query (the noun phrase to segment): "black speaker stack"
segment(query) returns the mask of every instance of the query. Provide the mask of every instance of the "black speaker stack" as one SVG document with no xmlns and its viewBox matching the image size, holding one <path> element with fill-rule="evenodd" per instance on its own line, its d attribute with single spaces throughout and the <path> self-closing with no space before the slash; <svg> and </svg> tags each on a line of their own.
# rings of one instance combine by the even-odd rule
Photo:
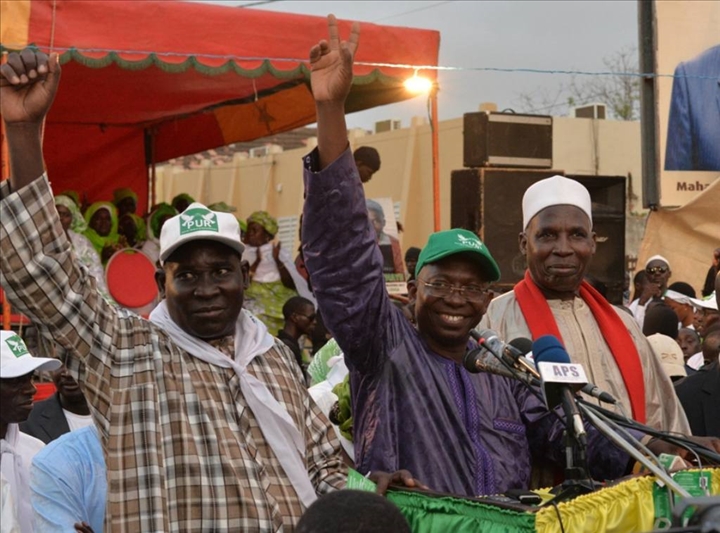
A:
<svg viewBox="0 0 720 533">
<path fill-rule="evenodd" d="M 518 237 L 522 229 L 522 197 L 529 186 L 542 179 L 559 174 L 578 181 L 588 188 L 592 200 L 594 228 L 597 235 L 597 249 L 588 273 L 606 286 L 606 296 L 611 303 L 622 304 L 625 264 L 625 176 L 591 176 L 567 175 L 562 171 L 552 169 L 552 117 L 509 113 L 478 112 L 464 114 L 463 147 L 463 163 L 466 168 L 451 172 L 451 227 L 467 229 L 476 233 L 488 247 L 500 266 L 502 276 L 498 288 L 507 291 L 523 277 L 526 266 L 524 258 L 519 250 Z"/>
</svg>

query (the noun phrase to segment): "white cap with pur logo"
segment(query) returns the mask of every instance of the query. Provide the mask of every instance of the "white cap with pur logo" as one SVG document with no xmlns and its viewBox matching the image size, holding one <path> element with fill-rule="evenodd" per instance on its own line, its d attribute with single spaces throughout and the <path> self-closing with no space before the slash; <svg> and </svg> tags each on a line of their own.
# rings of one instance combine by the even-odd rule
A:
<svg viewBox="0 0 720 533">
<path fill-rule="evenodd" d="M 240 225 L 233 214 L 212 211 L 202 204 L 196 202 L 189 205 L 187 209 L 180 214 L 168 219 L 162 227 L 160 239 L 160 252 L 159 259 L 163 264 L 172 252 L 182 245 L 193 240 L 214 240 L 227 245 L 242 254 L 244 247 L 240 238 Z"/>
<path fill-rule="evenodd" d="M 30 354 L 23 340 L 19 335 L 12 331 L 2 330 L 0 333 L 0 379 L 6 379 L 20 377 L 37 370 L 42 371 L 53 371 L 59 369 L 62 365 L 61 361 L 51 358 L 35 357 Z"/>
</svg>

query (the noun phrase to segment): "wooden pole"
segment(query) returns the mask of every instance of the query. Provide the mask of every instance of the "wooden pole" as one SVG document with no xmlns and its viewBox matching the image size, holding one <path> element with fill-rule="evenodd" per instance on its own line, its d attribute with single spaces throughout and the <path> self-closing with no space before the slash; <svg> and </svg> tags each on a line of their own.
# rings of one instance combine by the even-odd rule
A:
<svg viewBox="0 0 720 533">
<path fill-rule="evenodd" d="M 156 164 L 156 143 L 157 129 L 153 128 L 151 131 L 151 180 L 150 203 L 147 210 L 149 214 L 151 209 L 156 203 L 156 189 L 157 185 Z"/>
<path fill-rule="evenodd" d="M 653 210 L 657 209 L 661 201 L 659 147 L 659 130 L 657 110 L 657 78 L 651 76 L 640 78 L 641 122 L 642 187 L 643 207 Z M 654 1 L 638 1 L 638 23 L 640 71 L 646 73 L 657 71 L 657 49 L 656 5 Z"/>
<path fill-rule="evenodd" d="M 10 172 L 9 152 L 7 144 L 6 131 L 4 120 L 0 120 L 0 180 L 5 180 L 9 178 Z M 6 299 L 2 289 L 0 289 L 0 301 L 2 301 L 2 330 L 11 330 L 11 307 L 9 303 Z M 0 64 L 4 64 L 7 59 L 7 51 L 0 57 Z"/>
<path fill-rule="evenodd" d="M 441 227 L 440 196 L 439 148 L 439 122 L 438 117 L 437 94 L 438 93 L 437 82 L 435 82 L 429 96 L 431 105 L 431 123 L 432 145 L 432 161 L 433 183 L 433 194 L 434 232 L 440 231 Z"/>
</svg>

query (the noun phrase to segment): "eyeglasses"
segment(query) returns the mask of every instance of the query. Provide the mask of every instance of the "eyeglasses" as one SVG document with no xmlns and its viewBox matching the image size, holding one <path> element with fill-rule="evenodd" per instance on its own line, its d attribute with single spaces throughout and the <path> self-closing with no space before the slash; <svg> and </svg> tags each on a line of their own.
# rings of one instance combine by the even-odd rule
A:
<svg viewBox="0 0 720 533">
<path fill-rule="evenodd" d="M 667 272 L 669 268 L 661 266 L 656 266 L 658 267 L 651 267 L 646 269 L 647 274 L 663 274 Z"/>
<path fill-rule="evenodd" d="M 479 303 L 483 302 L 489 298 L 489 293 L 486 288 L 475 286 L 456 286 L 443 282 L 428 282 L 423 280 L 419 280 L 425 287 L 428 295 L 440 298 L 449 298 L 453 292 L 456 292 L 468 302 Z"/>
</svg>

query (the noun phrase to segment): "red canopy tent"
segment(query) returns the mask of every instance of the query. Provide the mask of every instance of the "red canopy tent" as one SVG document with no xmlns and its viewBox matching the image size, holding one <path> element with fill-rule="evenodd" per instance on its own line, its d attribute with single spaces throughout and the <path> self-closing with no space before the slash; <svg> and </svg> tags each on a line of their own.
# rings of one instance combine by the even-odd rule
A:
<svg viewBox="0 0 720 533">
<path fill-rule="evenodd" d="M 60 53 L 63 70 L 59 93 L 47 120 L 44 142 L 46 161 L 55 191 L 72 189 L 84 192 L 91 201 L 110 198 L 115 187 L 128 186 L 139 192 L 141 213 L 148 204 L 148 164 L 236 142 L 247 141 L 296 128 L 316 121 L 306 61 L 310 47 L 327 34 L 325 18 L 177 1 L 2 0 L 0 44 L 4 50 L 17 50 L 29 44 Z M 437 65 L 439 46 L 439 32 L 362 23 L 354 83 L 346 106 L 349 113 L 410 98 L 401 82 L 412 74 L 416 65 Z M 339 21 L 342 38 L 349 35 L 350 21 Z M 435 70 L 423 74 L 434 78 Z M 403 64 L 405 69 L 387 65 Z"/>
</svg>

